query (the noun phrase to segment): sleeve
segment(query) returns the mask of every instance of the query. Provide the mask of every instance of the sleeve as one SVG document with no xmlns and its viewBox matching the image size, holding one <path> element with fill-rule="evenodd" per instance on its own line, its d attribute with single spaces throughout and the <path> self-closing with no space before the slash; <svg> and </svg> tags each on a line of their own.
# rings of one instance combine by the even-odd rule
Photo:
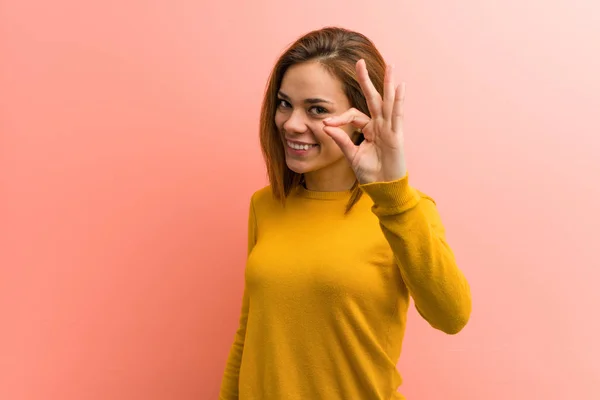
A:
<svg viewBox="0 0 600 400">
<path fill-rule="evenodd" d="M 469 284 L 457 264 L 452 250 L 446 241 L 444 228 L 434 201 L 426 195 L 421 194 L 409 185 L 407 175 L 399 180 L 390 182 L 378 182 L 361 185 L 361 189 L 373 200 L 372 212 L 378 217 L 383 232 L 392 249 L 403 279 L 414 301 L 417 311 L 431 326 L 448 334 L 455 334 L 462 330 L 470 318 L 472 303 Z"/>
<path fill-rule="evenodd" d="M 239 321 L 239 325 L 235 334 L 234 340 L 230 350 L 220 389 L 219 400 L 238 400 L 239 373 L 244 345 L 249 307 L 249 300 L 245 285 L 243 293 L 241 311 Z M 252 200 L 249 213 L 248 230 L 248 247 L 247 254 L 249 255 L 253 248 L 256 242 L 256 219 Z"/>
</svg>

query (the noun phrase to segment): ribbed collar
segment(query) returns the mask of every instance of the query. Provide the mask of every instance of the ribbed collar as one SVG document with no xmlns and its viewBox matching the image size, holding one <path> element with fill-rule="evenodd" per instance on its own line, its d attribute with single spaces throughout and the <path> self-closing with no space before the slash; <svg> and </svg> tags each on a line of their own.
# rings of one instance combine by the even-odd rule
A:
<svg viewBox="0 0 600 400">
<path fill-rule="evenodd" d="M 296 188 L 296 193 L 301 197 L 319 200 L 346 200 L 350 198 L 352 190 L 338 191 L 334 192 L 314 191 L 306 189 L 304 186 L 300 185 Z"/>
</svg>

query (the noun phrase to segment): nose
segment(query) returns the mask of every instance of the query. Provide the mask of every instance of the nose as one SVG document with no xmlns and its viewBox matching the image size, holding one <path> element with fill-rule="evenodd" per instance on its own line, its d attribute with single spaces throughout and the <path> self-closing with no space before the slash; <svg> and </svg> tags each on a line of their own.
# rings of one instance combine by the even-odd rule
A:
<svg viewBox="0 0 600 400">
<path fill-rule="evenodd" d="M 290 133 L 294 134 L 298 134 L 306 132 L 308 128 L 301 113 L 295 111 L 290 114 L 288 119 L 284 122 L 282 126 L 284 131 Z"/>
</svg>

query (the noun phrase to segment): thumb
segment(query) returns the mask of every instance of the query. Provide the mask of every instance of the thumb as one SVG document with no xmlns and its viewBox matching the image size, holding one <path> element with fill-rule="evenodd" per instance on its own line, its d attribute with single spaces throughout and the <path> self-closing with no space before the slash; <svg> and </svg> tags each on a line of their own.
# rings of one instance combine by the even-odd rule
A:
<svg viewBox="0 0 600 400">
<path fill-rule="evenodd" d="M 356 152 L 358 147 L 354 144 L 347 133 L 342 129 L 337 127 L 325 126 L 324 128 L 324 132 L 333 139 L 335 143 L 339 146 L 341 150 L 348 160 L 352 161 Z"/>
</svg>

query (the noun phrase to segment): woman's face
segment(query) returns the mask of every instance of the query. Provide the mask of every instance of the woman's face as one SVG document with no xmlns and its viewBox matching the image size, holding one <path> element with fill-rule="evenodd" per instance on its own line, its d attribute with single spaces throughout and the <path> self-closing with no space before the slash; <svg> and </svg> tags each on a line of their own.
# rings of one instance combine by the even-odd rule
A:
<svg viewBox="0 0 600 400">
<path fill-rule="evenodd" d="M 281 136 L 285 149 L 287 166 L 294 172 L 307 175 L 328 170 L 335 173 L 336 169 L 348 169 L 348 164 L 341 150 L 337 145 L 323 130 L 325 118 L 340 114 L 348 110 L 351 106 L 343 90 L 341 81 L 334 77 L 317 62 L 309 62 L 291 66 L 284 75 L 278 95 L 278 104 L 275 116 L 275 122 Z M 348 126 L 344 128 L 350 136 L 353 131 L 352 127 Z"/>
</svg>

